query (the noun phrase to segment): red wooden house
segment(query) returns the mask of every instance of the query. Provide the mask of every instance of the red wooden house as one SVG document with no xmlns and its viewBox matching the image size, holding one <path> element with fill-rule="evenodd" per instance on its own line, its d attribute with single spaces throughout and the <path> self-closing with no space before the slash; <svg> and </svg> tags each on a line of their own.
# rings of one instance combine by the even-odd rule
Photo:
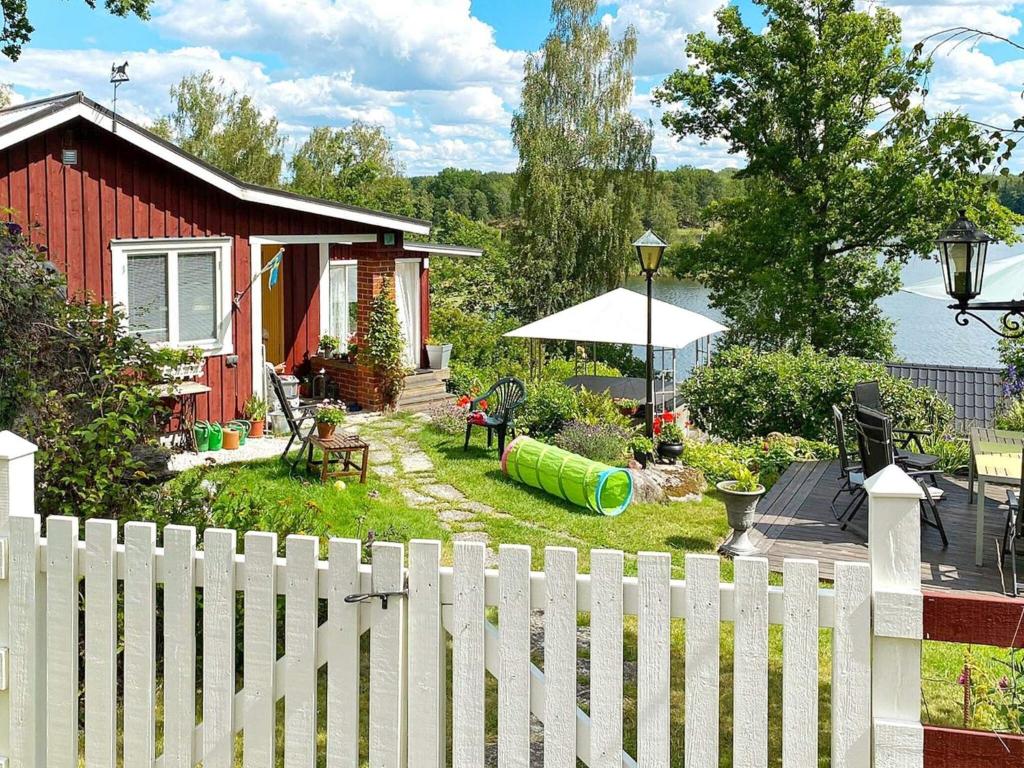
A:
<svg viewBox="0 0 1024 768">
<path fill-rule="evenodd" d="M 205 357 L 204 383 L 212 389 L 197 402 L 198 418 L 222 421 L 237 417 L 250 394 L 264 394 L 264 360 L 297 370 L 315 355 L 321 333 L 332 333 L 342 340 L 365 333 L 370 300 L 391 277 L 406 338 L 405 360 L 411 369 L 426 365 L 422 342 L 429 330 L 429 254 L 480 255 L 472 249 L 406 242 L 406 235 L 429 235 L 429 222 L 250 185 L 210 166 L 77 92 L 0 109 L 0 203 L 37 243 L 46 246 L 55 265 L 65 273 L 71 294 L 86 295 L 126 308 L 128 329 L 157 344 L 203 348 Z M 344 398 L 374 409 L 381 405 L 373 370 L 357 357 L 355 364 L 330 366 Z M 284 254 L 275 286 L 260 270 L 283 248 Z"/>
</svg>

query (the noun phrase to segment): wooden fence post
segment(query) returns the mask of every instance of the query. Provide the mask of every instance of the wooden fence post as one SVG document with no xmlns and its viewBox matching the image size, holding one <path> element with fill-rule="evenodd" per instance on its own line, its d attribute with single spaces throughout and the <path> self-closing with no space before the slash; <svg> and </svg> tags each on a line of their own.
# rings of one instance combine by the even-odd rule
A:
<svg viewBox="0 0 1024 768">
<path fill-rule="evenodd" d="M 9 607 L 10 535 L 9 517 L 14 516 L 32 516 L 34 512 L 34 457 L 37 447 L 32 443 L 9 431 L 1 431 L 0 436 L 0 767 L 6 766 L 11 755 L 10 743 L 10 611 Z"/>
<path fill-rule="evenodd" d="M 921 696 L 921 642 L 923 626 L 923 599 L 921 589 L 920 504 L 924 491 L 899 466 L 891 465 L 865 482 L 869 505 L 869 555 L 871 571 L 872 613 L 872 697 L 873 765 L 877 768 L 920 768 L 923 764 L 923 728 L 920 720 Z"/>
</svg>

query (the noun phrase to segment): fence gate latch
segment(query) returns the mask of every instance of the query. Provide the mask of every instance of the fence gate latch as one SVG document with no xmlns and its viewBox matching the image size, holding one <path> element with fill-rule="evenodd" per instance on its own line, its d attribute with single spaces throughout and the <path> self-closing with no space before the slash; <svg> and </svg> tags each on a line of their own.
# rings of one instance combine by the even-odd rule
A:
<svg viewBox="0 0 1024 768">
<path fill-rule="evenodd" d="M 374 599 L 380 599 L 382 610 L 387 610 L 389 598 L 395 597 L 404 598 L 408 598 L 408 577 L 406 576 L 404 585 L 404 589 L 396 591 L 386 591 L 348 594 L 344 599 L 345 602 L 351 604 L 364 602 Z"/>
</svg>

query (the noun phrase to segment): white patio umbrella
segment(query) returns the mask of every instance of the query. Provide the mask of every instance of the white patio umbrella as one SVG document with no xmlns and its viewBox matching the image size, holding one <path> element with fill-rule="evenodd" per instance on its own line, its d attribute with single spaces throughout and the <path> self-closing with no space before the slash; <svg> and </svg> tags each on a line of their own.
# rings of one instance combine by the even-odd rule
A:
<svg viewBox="0 0 1024 768">
<path fill-rule="evenodd" d="M 623 288 L 619 288 L 506 333 L 506 337 L 622 344 L 645 346 L 647 342 L 647 298 L 643 295 Z M 727 330 L 727 327 L 705 316 L 660 300 L 654 300 L 652 306 L 652 346 L 667 349 L 681 349 L 702 338 Z"/>
<path fill-rule="evenodd" d="M 998 261 L 990 262 L 986 265 L 982 295 L 978 296 L 978 301 L 1007 301 L 1024 298 L 1024 252 Z M 940 273 L 939 277 L 904 287 L 902 291 L 926 297 L 950 302 L 952 301 L 946 292 L 943 278 Z"/>
</svg>

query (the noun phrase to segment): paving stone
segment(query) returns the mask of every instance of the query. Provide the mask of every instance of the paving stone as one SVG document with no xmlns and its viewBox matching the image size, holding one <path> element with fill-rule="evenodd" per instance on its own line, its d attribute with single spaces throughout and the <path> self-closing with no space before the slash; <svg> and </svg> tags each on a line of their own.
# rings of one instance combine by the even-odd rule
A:
<svg viewBox="0 0 1024 768">
<path fill-rule="evenodd" d="M 464 494 L 453 486 L 446 484 L 432 484 L 421 486 L 421 490 L 425 493 L 435 498 L 447 501 L 458 502 L 465 499 Z"/>
<path fill-rule="evenodd" d="M 393 455 L 391 451 L 386 449 L 372 448 L 369 452 L 369 458 L 372 464 L 390 464 L 393 460 Z"/>
<path fill-rule="evenodd" d="M 461 531 L 481 531 L 485 529 L 485 524 L 481 522 L 466 522 L 461 525 Z"/>
<path fill-rule="evenodd" d="M 460 507 L 476 514 L 495 514 L 496 510 L 492 507 L 486 504 L 476 501 L 468 500 L 463 502 Z"/>
<path fill-rule="evenodd" d="M 410 506 L 418 508 L 428 508 L 433 506 L 437 503 L 433 498 L 424 495 L 411 488 L 402 488 L 401 491 L 403 497 Z"/>
<path fill-rule="evenodd" d="M 436 518 L 443 522 L 461 522 L 469 520 L 473 518 L 474 514 L 468 511 L 453 509 L 439 511 Z"/>
<path fill-rule="evenodd" d="M 433 471 L 434 467 L 433 463 L 425 453 L 419 452 L 403 454 L 400 459 L 403 471 L 412 473 Z"/>
<path fill-rule="evenodd" d="M 392 466 L 384 464 L 377 464 L 375 465 L 371 463 L 371 470 L 381 477 L 390 478 L 397 475 L 397 469 Z"/>
</svg>

